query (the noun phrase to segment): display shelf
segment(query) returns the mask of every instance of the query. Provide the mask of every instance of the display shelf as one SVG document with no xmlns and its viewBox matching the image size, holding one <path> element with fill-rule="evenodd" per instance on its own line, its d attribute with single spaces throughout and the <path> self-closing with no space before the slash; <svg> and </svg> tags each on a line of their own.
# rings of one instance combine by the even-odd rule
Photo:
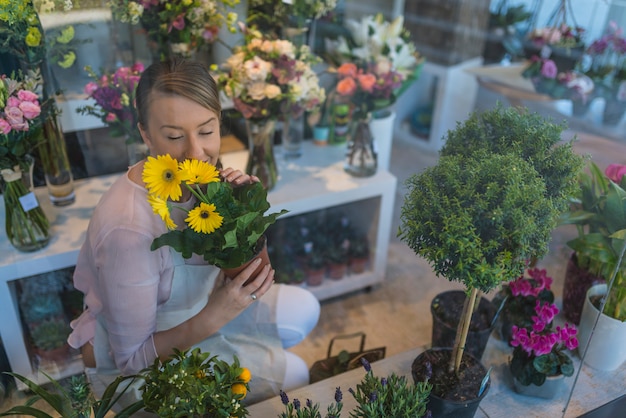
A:
<svg viewBox="0 0 626 418">
<path fill-rule="evenodd" d="M 288 217 L 346 204 L 370 214 L 362 220 L 370 223 L 368 234 L 373 252 L 369 270 L 361 274 L 347 276 L 341 280 L 327 280 L 321 285 L 310 290 L 321 300 L 371 286 L 384 280 L 396 185 L 396 178 L 388 172 L 381 170 L 371 177 L 363 178 L 353 177 L 343 171 L 344 146 L 319 147 L 306 140 L 303 145 L 303 156 L 299 159 L 287 161 L 282 157 L 280 146 L 275 149 L 279 175 L 277 185 L 268 195 L 272 213 L 284 209 L 290 211 L 283 217 Z M 75 181 L 76 202 L 70 206 L 56 207 L 50 203 L 45 187 L 34 190 L 51 224 L 51 239 L 49 244 L 41 250 L 29 253 L 19 252 L 11 246 L 5 234 L 0 235 L 0 335 L 4 343 L 11 370 L 43 384 L 47 379 L 36 370 L 32 363 L 21 322 L 15 281 L 35 275 L 70 267 L 75 265 L 80 248 L 83 243 L 91 214 L 102 195 L 120 175 L 120 173 Z M 247 164 L 247 151 L 240 151 L 222 155 L 223 165 L 241 169 Z M 77 360 L 73 359 L 66 365 L 56 365 L 55 376 L 60 378 L 77 373 Z M 5 205 L 0 200 L 0 225 L 5 225 Z M 18 381 L 18 389 L 23 390 L 25 386 Z"/>
</svg>

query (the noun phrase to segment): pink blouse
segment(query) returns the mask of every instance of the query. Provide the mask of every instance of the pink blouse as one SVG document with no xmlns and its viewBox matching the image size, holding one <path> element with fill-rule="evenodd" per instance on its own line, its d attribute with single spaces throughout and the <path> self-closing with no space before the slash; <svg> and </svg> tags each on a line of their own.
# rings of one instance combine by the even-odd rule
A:
<svg viewBox="0 0 626 418">
<path fill-rule="evenodd" d="M 74 286 L 84 293 L 86 309 L 78 319 L 72 321 L 73 331 L 67 340 L 72 347 L 78 348 L 94 339 L 97 317 L 101 316 L 109 335 L 109 342 L 116 365 L 123 374 L 136 373 L 152 364 L 157 357 L 152 336 L 156 329 L 156 311 L 170 296 L 173 273 L 173 263 L 169 247 L 162 247 L 154 251 L 149 250 L 153 239 L 167 231 L 162 219 L 155 214 L 147 201 L 147 190 L 131 181 L 127 174 L 120 177 L 102 197 L 91 218 L 84 243 L 79 254 L 74 274 Z M 184 211 L 174 211 L 175 221 L 180 226 L 185 215 Z M 192 206 L 193 200 L 180 206 Z"/>
</svg>

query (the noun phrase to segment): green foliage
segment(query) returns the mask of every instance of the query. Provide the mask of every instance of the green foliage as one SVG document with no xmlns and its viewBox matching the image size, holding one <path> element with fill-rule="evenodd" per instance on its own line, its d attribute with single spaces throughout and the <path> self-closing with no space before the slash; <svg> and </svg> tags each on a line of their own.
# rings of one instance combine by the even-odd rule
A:
<svg viewBox="0 0 626 418">
<path fill-rule="evenodd" d="M 355 390 L 350 387 L 349 391 L 357 402 L 355 410 L 350 412 L 350 418 L 377 418 L 381 417 L 392 418 L 414 418 L 423 417 L 427 411 L 428 398 L 433 386 L 427 382 L 421 382 L 414 384 L 408 383 L 406 376 L 398 376 L 394 373 L 384 378 L 379 378 L 374 375 L 368 362 L 362 360 L 367 373 Z"/>
<path fill-rule="evenodd" d="M 31 331 L 31 336 L 33 340 L 33 344 L 39 349 L 49 351 L 61 347 L 65 344 L 70 333 L 71 329 L 66 320 L 62 319 L 54 319 L 50 320 L 47 320 L 40 323 L 33 327 Z"/>
<path fill-rule="evenodd" d="M 513 280 L 521 275 L 528 259 L 535 257 L 540 258 L 547 250 L 547 244 L 554 221 L 550 222 L 555 212 L 550 200 L 546 199 L 544 182 L 530 164 L 513 154 L 502 155 L 485 153 L 480 155 L 476 153 L 471 156 L 451 155 L 441 156 L 438 164 L 407 180 L 408 192 L 401 210 L 401 225 L 399 235 L 417 254 L 423 256 L 431 265 L 438 276 L 465 284 L 466 288 L 476 288 L 488 292 L 497 286 L 500 282 Z"/>
<path fill-rule="evenodd" d="M 224 217 L 222 226 L 209 235 L 195 232 L 190 227 L 183 230 L 172 230 L 154 239 L 150 249 L 154 250 L 166 245 L 171 246 L 185 258 L 190 258 L 195 253 L 203 256 L 206 261 L 221 268 L 233 268 L 243 265 L 255 256 L 257 243 L 270 225 L 274 224 L 277 218 L 288 211 L 283 209 L 279 212 L 265 215 L 270 206 L 267 200 L 267 191 L 260 182 L 233 188 L 228 182 L 214 182 L 206 185 L 205 196 L 218 208 L 220 215 Z"/>
<path fill-rule="evenodd" d="M 569 198 L 577 191 L 577 177 L 583 167 L 584 159 L 573 152 L 572 141 L 559 144 L 562 140 L 562 133 L 565 128 L 564 124 L 555 124 L 536 113 L 531 113 L 527 110 L 521 111 L 515 107 L 504 108 L 499 104 L 495 109 L 486 112 L 473 114 L 464 124 L 449 132 L 445 144 L 441 150 L 441 155 L 469 155 L 486 151 L 498 154 L 516 154 L 532 165 L 545 184 L 545 199 L 550 201 L 554 215 L 540 221 L 548 222 L 554 229 L 556 217 L 567 210 Z"/>
<path fill-rule="evenodd" d="M 304 407 L 298 399 L 294 399 L 290 402 L 287 394 L 281 390 L 280 393 L 281 400 L 285 407 L 285 412 L 280 413 L 279 418 L 321 418 L 321 415 L 319 411 L 319 403 L 314 404 L 310 399 L 306 399 Z M 335 393 L 335 402 L 328 405 L 325 418 L 339 418 L 343 407 L 342 400 L 342 393 L 339 387 L 337 387 Z"/>
<path fill-rule="evenodd" d="M 556 376 L 561 374 L 565 376 L 571 376 L 574 371 L 573 363 L 570 357 L 563 351 L 551 351 L 550 353 L 539 356 L 530 356 L 519 346 L 514 349 L 513 356 L 510 363 L 510 369 L 512 373 L 522 385 L 528 386 L 532 384 L 540 386 L 545 382 L 547 376 Z"/>
<path fill-rule="evenodd" d="M 34 395 L 28 398 L 24 405 L 17 405 L 4 412 L 0 412 L 0 416 L 31 416 L 39 418 L 55 418 L 38 407 L 33 405 L 41 399 L 61 416 L 71 418 L 81 418 L 85 417 L 104 418 L 111 410 L 135 379 L 136 376 L 118 377 L 108 386 L 100 400 L 94 400 L 92 396 L 86 393 L 85 382 L 77 379 L 72 381 L 70 389 L 65 389 L 54 379 L 42 372 L 50 382 L 52 388 L 48 389 L 19 374 L 13 373 L 8 374 L 23 382 Z M 143 402 L 139 401 L 116 412 L 116 418 L 126 418 L 138 412 L 143 406 Z M 118 393 L 118 388 L 125 381 L 129 382 Z M 87 412 L 87 408 L 91 413 Z"/>
<path fill-rule="evenodd" d="M 579 179 L 579 188 L 571 203 L 571 210 L 563 214 L 560 220 L 562 225 L 571 224 L 576 226 L 578 236 L 566 244 L 576 253 L 579 266 L 588 270 L 592 274 L 603 277 L 608 281 L 617 267 L 615 279 L 603 312 L 609 316 L 626 322 L 626 265 L 623 261 L 617 269 L 620 256 L 626 244 L 626 181 L 623 176 L 620 185 L 609 180 L 602 172 L 596 164 L 589 162 L 589 172 L 581 172 Z"/>
<path fill-rule="evenodd" d="M 244 370 L 239 364 L 239 359 L 235 355 L 233 364 L 226 363 L 209 353 L 196 349 L 183 351 L 175 350 L 175 354 L 163 362 L 156 360 L 153 365 L 141 373 L 145 380 L 145 384 L 141 388 L 143 400 L 147 411 L 156 413 L 160 417 L 206 416 L 230 418 L 247 416 L 248 412 L 241 402 L 245 394 L 233 393 L 232 386 L 239 383 L 247 386 L 247 381 L 242 380 L 241 375 Z"/>
</svg>

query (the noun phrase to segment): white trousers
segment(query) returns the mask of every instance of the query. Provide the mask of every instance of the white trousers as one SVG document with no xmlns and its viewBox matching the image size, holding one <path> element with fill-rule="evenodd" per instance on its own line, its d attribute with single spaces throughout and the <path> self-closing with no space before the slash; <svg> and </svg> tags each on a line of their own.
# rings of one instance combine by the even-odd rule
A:
<svg viewBox="0 0 626 418">
<path fill-rule="evenodd" d="M 302 341 L 312 330 L 318 322 L 320 313 L 320 303 L 312 293 L 304 288 L 296 286 L 282 285 L 279 289 L 276 312 L 278 332 L 284 348 L 293 347 Z M 283 390 L 287 391 L 309 384 L 309 369 L 305 361 L 294 353 L 286 351 L 286 369 Z"/>
</svg>

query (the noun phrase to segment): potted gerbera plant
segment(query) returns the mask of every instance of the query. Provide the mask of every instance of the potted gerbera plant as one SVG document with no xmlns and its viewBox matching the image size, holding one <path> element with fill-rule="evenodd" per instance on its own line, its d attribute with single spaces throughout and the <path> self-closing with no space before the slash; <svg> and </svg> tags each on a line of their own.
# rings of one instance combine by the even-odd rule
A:
<svg viewBox="0 0 626 418">
<path fill-rule="evenodd" d="M 162 219 L 169 231 L 156 238 L 151 245 L 153 250 L 165 245 L 171 246 L 185 258 L 190 258 L 193 253 L 200 255 L 209 263 L 223 269 L 234 268 L 244 265 L 266 247 L 263 239 L 265 232 L 286 210 L 270 214 L 265 214 L 270 207 L 267 197 L 267 192 L 259 182 L 234 188 L 227 182 L 220 181 L 219 172 L 216 167 L 206 162 L 195 160 L 187 160 L 179 162 L 167 154 L 148 158 L 143 171 L 143 179 L 146 183 L 149 195 L 148 199 L 153 209 Z M 181 198 L 183 187 L 190 191 L 198 201 L 192 209 L 185 209 L 175 203 Z M 185 210 L 187 214 L 185 225 L 181 225 L 181 229 L 173 222 L 171 211 Z"/>
<path fill-rule="evenodd" d="M 408 191 L 402 208 L 399 235 L 415 252 L 429 262 L 438 276 L 463 283 L 468 296 L 458 323 L 455 343 L 451 349 L 428 350 L 416 358 L 412 370 L 416 381 L 422 381 L 428 365 L 432 366 L 431 382 L 434 386 L 429 405 L 435 415 L 442 416 L 443 406 L 457 405 L 461 409 L 452 411 L 450 416 L 459 416 L 460 410 L 472 417 L 485 392 L 486 370 L 477 359 L 464 353 L 471 316 L 480 291 L 489 292 L 501 283 L 513 280 L 521 275 L 530 259 L 539 259 L 544 255 L 558 216 L 567 207 L 567 199 L 575 187 L 577 175 L 583 159 L 575 154 L 570 143 L 560 144 L 562 126 L 553 124 L 538 115 L 499 107 L 492 110 L 471 115 L 469 119 L 449 133 L 437 164 L 407 179 Z"/>
</svg>

